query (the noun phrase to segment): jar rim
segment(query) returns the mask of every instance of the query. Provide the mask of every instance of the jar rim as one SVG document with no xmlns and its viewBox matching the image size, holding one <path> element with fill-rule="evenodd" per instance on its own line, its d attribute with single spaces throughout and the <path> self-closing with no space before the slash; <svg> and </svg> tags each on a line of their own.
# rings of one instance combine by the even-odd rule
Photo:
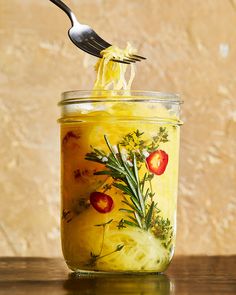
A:
<svg viewBox="0 0 236 295">
<path fill-rule="evenodd" d="M 61 100 L 58 105 L 65 105 L 78 103 L 93 102 L 97 102 L 124 101 L 143 101 L 162 102 L 166 102 L 180 104 L 183 102 L 181 99 L 179 94 L 172 93 L 168 92 L 164 92 L 140 90 L 76 90 L 72 91 L 66 91 L 61 94 Z"/>
</svg>

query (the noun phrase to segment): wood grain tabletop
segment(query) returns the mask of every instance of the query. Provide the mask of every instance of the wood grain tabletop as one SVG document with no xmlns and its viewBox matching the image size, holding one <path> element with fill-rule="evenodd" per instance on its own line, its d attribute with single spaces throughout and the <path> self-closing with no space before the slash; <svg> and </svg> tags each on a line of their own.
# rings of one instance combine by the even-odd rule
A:
<svg viewBox="0 0 236 295">
<path fill-rule="evenodd" d="M 104 294 L 146 295 L 189 294 L 193 295 L 206 294 L 232 294 L 236 295 L 236 256 L 216 256 L 212 257 L 202 256 L 177 256 L 174 260 L 165 274 L 155 275 L 144 275 L 140 276 L 120 275 L 80 276 L 69 271 L 65 265 L 63 259 L 55 258 L 9 257 L 0 258 L 0 295 L 27 294 L 57 295 Z"/>
</svg>

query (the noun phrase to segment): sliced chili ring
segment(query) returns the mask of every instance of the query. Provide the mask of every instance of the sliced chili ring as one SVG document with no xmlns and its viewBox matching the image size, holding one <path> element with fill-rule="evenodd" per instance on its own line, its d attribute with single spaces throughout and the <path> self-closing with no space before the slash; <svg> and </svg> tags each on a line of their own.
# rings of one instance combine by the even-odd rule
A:
<svg viewBox="0 0 236 295">
<path fill-rule="evenodd" d="M 146 159 L 147 166 L 150 172 L 154 173 L 152 174 L 160 175 L 164 173 L 166 169 L 168 162 L 168 155 L 165 151 L 161 150 L 157 150 L 153 152 L 152 152 Z"/>
<path fill-rule="evenodd" d="M 104 193 L 98 192 L 94 192 L 90 194 L 90 202 L 94 209 L 100 213 L 106 213 L 110 212 L 113 209 L 114 205 L 113 199 L 108 195 Z"/>
</svg>

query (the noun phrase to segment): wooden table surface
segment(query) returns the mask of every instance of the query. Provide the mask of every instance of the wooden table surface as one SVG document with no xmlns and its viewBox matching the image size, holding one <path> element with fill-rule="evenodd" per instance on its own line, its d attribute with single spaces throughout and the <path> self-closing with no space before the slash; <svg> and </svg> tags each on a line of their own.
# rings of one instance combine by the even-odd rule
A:
<svg viewBox="0 0 236 295">
<path fill-rule="evenodd" d="M 178 294 L 184 295 L 189 294 L 193 295 L 198 294 L 232 294 L 236 295 L 236 256 L 218 257 L 195 256 L 193 257 L 176 257 L 166 273 L 162 275 L 128 276 L 121 275 L 117 276 L 80 276 L 70 273 L 66 267 L 62 259 L 32 258 L 0 258 L 0 295 L 26 294 L 35 295 L 41 294 L 46 295 L 55 295 L 100 294 L 155 295 Z"/>
</svg>

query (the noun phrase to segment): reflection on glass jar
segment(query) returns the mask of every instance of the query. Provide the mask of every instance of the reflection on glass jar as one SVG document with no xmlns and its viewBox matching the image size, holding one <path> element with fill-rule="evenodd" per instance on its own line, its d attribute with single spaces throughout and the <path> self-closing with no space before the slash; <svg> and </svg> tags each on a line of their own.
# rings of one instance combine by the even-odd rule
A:
<svg viewBox="0 0 236 295">
<path fill-rule="evenodd" d="M 142 92 L 106 92 L 101 93 L 77 92 L 64 93 L 61 104 L 62 108 L 61 129 L 62 177 L 62 213 L 61 228 L 63 253 L 67 264 L 73 271 L 128 272 L 163 272 L 167 267 L 172 259 L 175 243 L 177 189 L 178 175 L 179 143 L 179 116 L 180 100 L 178 96 L 160 93 Z"/>
</svg>

